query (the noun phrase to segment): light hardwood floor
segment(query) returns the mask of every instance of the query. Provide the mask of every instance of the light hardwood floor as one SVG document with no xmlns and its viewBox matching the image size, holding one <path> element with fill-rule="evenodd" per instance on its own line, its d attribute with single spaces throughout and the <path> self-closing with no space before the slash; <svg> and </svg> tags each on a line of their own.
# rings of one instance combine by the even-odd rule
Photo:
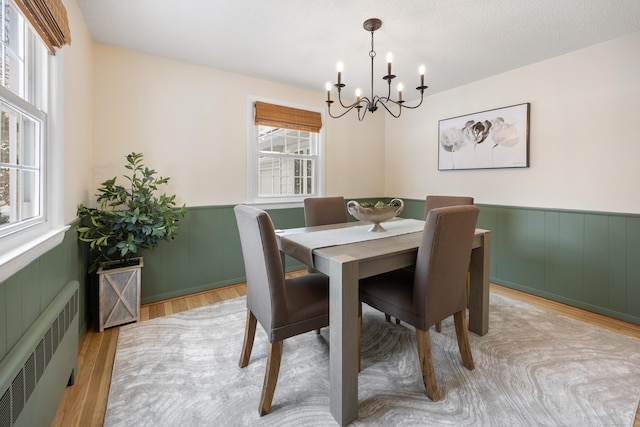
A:
<svg viewBox="0 0 640 427">
<path fill-rule="evenodd" d="M 105 414 L 119 327 L 113 327 L 101 333 L 95 328 L 90 330 L 83 339 L 79 351 L 78 371 L 75 385 L 67 388 L 51 427 L 73 427 L 102 426 Z M 547 311 L 554 312 L 614 331 L 640 339 L 640 326 L 635 325 L 592 313 L 493 284 L 490 291 L 513 299 L 523 301 Z M 141 307 L 141 317 L 142 321 L 206 305 L 241 296 L 246 294 L 246 287 L 244 283 L 188 296 L 145 305 Z M 635 419 L 634 427 L 640 427 L 640 411 L 637 411 Z M 289 273 L 290 276 L 303 274 L 307 271 Z"/>
</svg>

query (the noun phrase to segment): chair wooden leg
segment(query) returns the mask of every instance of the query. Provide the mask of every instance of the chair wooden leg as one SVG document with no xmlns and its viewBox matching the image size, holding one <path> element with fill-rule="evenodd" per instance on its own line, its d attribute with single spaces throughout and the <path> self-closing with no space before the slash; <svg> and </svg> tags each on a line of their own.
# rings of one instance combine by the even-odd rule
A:
<svg viewBox="0 0 640 427">
<path fill-rule="evenodd" d="M 440 321 L 435 324 L 435 330 L 439 333 L 441 332 L 442 326 L 442 322 Z"/>
<path fill-rule="evenodd" d="M 469 370 L 473 370 L 475 366 L 474 365 L 469 339 L 466 316 L 466 310 L 463 310 L 454 314 L 454 320 L 457 339 L 463 365 Z"/>
<path fill-rule="evenodd" d="M 259 409 L 260 416 L 263 416 L 269 413 L 277 382 L 282 355 L 283 341 L 279 341 L 268 344 L 268 352 L 267 363 L 263 386 Z"/>
<path fill-rule="evenodd" d="M 401 324 L 401 320 L 397 318 L 396 317 L 396 321 L 395 321 L 397 325 L 400 325 Z"/>
<path fill-rule="evenodd" d="M 416 329 L 416 336 L 419 359 L 426 393 L 429 398 L 433 401 L 438 401 L 440 398 L 437 386 L 433 363 L 430 340 L 429 331 L 425 331 Z"/>
<path fill-rule="evenodd" d="M 248 365 L 254 341 L 256 329 L 257 319 L 250 310 L 247 310 L 247 315 L 246 319 L 244 341 L 239 364 L 240 368 L 244 368 Z"/>
</svg>

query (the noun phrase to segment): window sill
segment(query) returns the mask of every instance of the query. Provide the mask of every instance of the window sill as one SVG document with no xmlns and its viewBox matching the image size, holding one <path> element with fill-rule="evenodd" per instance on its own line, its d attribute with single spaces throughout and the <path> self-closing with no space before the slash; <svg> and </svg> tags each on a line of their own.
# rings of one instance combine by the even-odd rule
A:
<svg viewBox="0 0 640 427">
<path fill-rule="evenodd" d="M 248 203 L 247 204 L 254 207 L 265 210 L 272 209 L 281 209 L 296 208 L 303 207 L 303 201 L 299 200 L 294 201 L 256 201 Z"/>
<path fill-rule="evenodd" d="M 65 233 L 70 227 L 68 225 L 48 232 L 0 255 L 0 282 L 4 281 L 50 250 L 57 246 L 63 241 Z"/>
</svg>

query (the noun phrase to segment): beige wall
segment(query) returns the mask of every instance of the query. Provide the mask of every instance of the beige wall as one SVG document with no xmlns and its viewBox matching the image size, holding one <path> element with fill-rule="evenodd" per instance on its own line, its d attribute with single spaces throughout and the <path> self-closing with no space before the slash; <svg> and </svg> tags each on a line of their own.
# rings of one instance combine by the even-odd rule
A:
<svg viewBox="0 0 640 427">
<path fill-rule="evenodd" d="M 311 92 L 256 79 L 103 45 L 96 44 L 94 49 L 93 156 L 93 189 L 102 181 L 123 173 L 124 156 L 132 151 L 144 153 L 147 165 L 172 178 L 166 191 L 177 194 L 178 202 L 191 206 L 233 204 L 246 202 L 246 145 L 249 96 L 263 97 L 322 108 L 324 93 L 320 82 L 318 92 Z M 375 196 L 384 193 L 384 118 L 378 117 L 363 124 L 354 119 L 325 119 L 326 147 L 326 194 L 349 197 Z"/>
<path fill-rule="evenodd" d="M 427 97 L 420 113 L 386 121 L 386 195 L 422 199 L 428 194 L 462 194 L 475 196 L 478 203 L 633 213 L 640 213 L 640 138 L 637 125 L 640 118 L 640 33 L 638 33 L 518 69 L 461 87 Z M 531 103 L 530 152 L 530 169 L 515 169 L 454 171 L 438 171 L 438 120 L 526 102 Z"/>
<path fill-rule="evenodd" d="M 640 182 L 640 141 L 635 126 L 640 114 L 640 34 L 634 34 L 512 71 L 445 92 L 428 96 L 420 109 L 404 113 L 400 119 L 390 119 L 379 112 L 359 123 L 353 116 L 340 119 L 325 118 L 326 148 L 326 193 L 350 198 L 380 196 L 418 198 L 437 193 L 474 195 L 478 203 L 635 213 L 640 213 L 640 199 L 635 183 Z M 73 34 L 73 44 L 65 48 L 65 186 L 65 222 L 73 219 L 77 203 L 92 203 L 99 182 L 123 173 L 124 156 L 131 151 L 144 152 L 148 165 L 173 178 L 168 191 L 178 194 L 178 202 L 192 206 L 242 203 L 246 201 L 246 166 L 247 100 L 250 95 L 323 108 L 324 90 L 313 92 L 90 42 L 74 1 L 68 7 Z M 531 102 L 530 169 L 438 171 L 437 131 L 439 119 L 522 103 Z"/>
<path fill-rule="evenodd" d="M 68 0 L 64 2 L 67 10 L 70 28 L 72 35 L 72 44 L 63 48 L 58 54 L 64 59 L 64 74 L 63 78 L 64 90 L 63 108 L 64 112 L 64 202 L 63 222 L 67 224 L 75 219 L 77 205 L 84 202 L 93 195 L 95 191 L 91 186 L 92 154 L 92 82 L 93 78 L 92 55 L 93 45 L 80 11 L 75 1 Z"/>
</svg>

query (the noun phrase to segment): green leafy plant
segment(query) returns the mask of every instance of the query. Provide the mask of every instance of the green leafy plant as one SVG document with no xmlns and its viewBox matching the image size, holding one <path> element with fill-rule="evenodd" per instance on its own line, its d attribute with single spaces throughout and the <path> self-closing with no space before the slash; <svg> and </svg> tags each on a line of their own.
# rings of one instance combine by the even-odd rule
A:
<svg viewBox="0 0 640 427">
<path fill-rule="evenodd" d="M 371 202 L 365 202 L 359 203 L 360 207 L 365 208 L 382 208 L 390 206 L 395 207 L 397 207 L 401 205 L 399 201 L 400 200 L 394 199 L 388 204 L 382 201 L 378 201 L 375 204 Z"/>
<path fill-rule="evenodd" d="M 120 261 L 119 266 L 132 264 L 132 260 L 140 249 L 153 249 L 163 240 L 169 241 L 175 238 L 179 217 L 184 217 L 186 210 L 185 205 L 177 209 L 174 195 L 169 196 L 165 194 L 157 195 L 159 186 L 167 183 L 170 178 L 156 177 L 157 172 L 144 166 L 142 154 L 133 152 L 125 157 L 127 161 L 125 167 L 132 173 L 124 177 L 129 183 L 125 186 L 117 184 L 117 177 L 103 182 L 98 189 L 97 200 L 98 208 L 92 208 L 81 205 L 76 209 L 81 222 L 77 229 L 80 240 L 89 244 L 92 256 L 89 272 L 95 272 L 104 261 Z"/>
</svg>

